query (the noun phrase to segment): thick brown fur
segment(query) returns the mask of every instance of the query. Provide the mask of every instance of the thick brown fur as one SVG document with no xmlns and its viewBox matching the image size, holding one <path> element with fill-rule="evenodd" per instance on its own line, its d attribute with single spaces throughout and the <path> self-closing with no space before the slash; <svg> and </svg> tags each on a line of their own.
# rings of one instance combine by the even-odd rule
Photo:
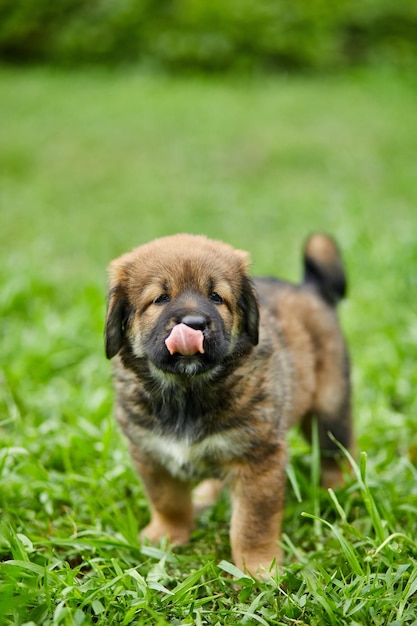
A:
<svg viewBox="0 0 417 626">
<path fill-rule="evenodd" d="M 109 359 L 114 357 L 117 419 L 130 442 L 132 457 L 150 499 L 151 521 L 141 534 L 154 542 L 165 536 L 175 543 L 186 543 L 193 528 L 195 510 L 213 502 L 224 483 L 231 489 L 232 515 L 230 535 L 233 558 L 237 566 L 256 574 L 281 561 L 279 540 L 284 501 L 286 451 L 286 431 L 298 421 L 309 437 L 312 417 L 317 418 L 322 457 L 323 485 L 333 486 L 342 480 L 334 438 L 348 449 L 352 444 L 349 367 L 347 351 L 334 306 L 344 296 L 346 285 L 344 270 L 336 244 L 326 235 L 315 235 L 308 240 L 304 252 L 304 281 L 300 286 L 273 279 L 249 279 L 247 254 L 224 243 L 201 236 L 177 235 L 152 241 L 113 261 L 110 266 L 110 282 L 106 328 L 106 352 Z M 204 335 L 204 353 L 191 356 L 171 355 L 164 342 L 175 325 L 197 319 Z"/>
</svg>

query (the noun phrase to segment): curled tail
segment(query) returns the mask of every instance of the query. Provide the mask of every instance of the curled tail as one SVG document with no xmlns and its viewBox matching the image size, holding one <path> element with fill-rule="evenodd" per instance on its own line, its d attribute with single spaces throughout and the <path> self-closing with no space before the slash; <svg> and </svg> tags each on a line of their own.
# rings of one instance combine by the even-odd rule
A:
<svg viewBox="0 0 417 626">
<path fill-rule="evenodd" d="M 313 286 L 327 303 L 334 306 L 346 295 L 347 287 L 345 271 L 339 249 L 336 243 L 331 237 L 321 234 L 314 234 L 307 241 L 304 248 L 304 284 Z"/>
</svg>

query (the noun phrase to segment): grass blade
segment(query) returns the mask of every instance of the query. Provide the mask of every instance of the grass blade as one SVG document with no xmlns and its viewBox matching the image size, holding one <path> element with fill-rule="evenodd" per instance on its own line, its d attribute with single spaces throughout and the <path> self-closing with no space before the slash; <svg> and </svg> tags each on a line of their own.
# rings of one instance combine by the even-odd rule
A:
<svg viewBox="0 0 417 626">
<path fill-rule="evenodd" d="M 335 536 L 338 541 L 347 560 L 353 572 L 358 576 L 363 576 L 363 570 L 356 555 L 353 547 L 345 538 L 341 532 L 337 527 L 330 523 L 326 520 L 322 519 L 320 522 L 328 527 L 332 532 Z M 303 516 L 314 520 L 314 516 L 310 514 L 303 512 L 302 515 Z"/>
</svg>

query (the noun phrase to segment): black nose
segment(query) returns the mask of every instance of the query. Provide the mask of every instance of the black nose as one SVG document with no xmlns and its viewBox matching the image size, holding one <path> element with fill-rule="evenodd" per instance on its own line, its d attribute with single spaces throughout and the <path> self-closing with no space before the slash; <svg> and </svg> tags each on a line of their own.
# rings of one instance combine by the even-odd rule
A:
<svg viewBox="0 0 417 626">
<path fill-rule="evenodd" d="M 181 323 L 182 323 L 196 330 L 204 330 L 207 326 L 207 321 L 205 317 L 196 315 L 188 315 L 181 319 Z"/>
</svg>

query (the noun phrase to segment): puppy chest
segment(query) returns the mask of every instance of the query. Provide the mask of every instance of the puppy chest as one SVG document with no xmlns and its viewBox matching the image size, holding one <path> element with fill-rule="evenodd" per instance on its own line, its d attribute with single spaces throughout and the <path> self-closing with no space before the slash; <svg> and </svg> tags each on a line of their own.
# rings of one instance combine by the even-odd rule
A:
<svg viewBox="0 0 417 626">
<path fill-rule="evenodd" d="M 241 451 L 239 445 L 235 444 L 232 437 L 221 434 L 217 434 L 207 437 L 198 443 L 190 443 L 185 439 L 181 440 L 150 434 L 143 439 L 140 446 L 149 454 L 157 458 L 159 462 L 165 466 L 171 474 L 183 480 L 199 480 L 206 477 L 222 477 L 224 473 L 224 464 L 236 457 Z"/>
</svg>

